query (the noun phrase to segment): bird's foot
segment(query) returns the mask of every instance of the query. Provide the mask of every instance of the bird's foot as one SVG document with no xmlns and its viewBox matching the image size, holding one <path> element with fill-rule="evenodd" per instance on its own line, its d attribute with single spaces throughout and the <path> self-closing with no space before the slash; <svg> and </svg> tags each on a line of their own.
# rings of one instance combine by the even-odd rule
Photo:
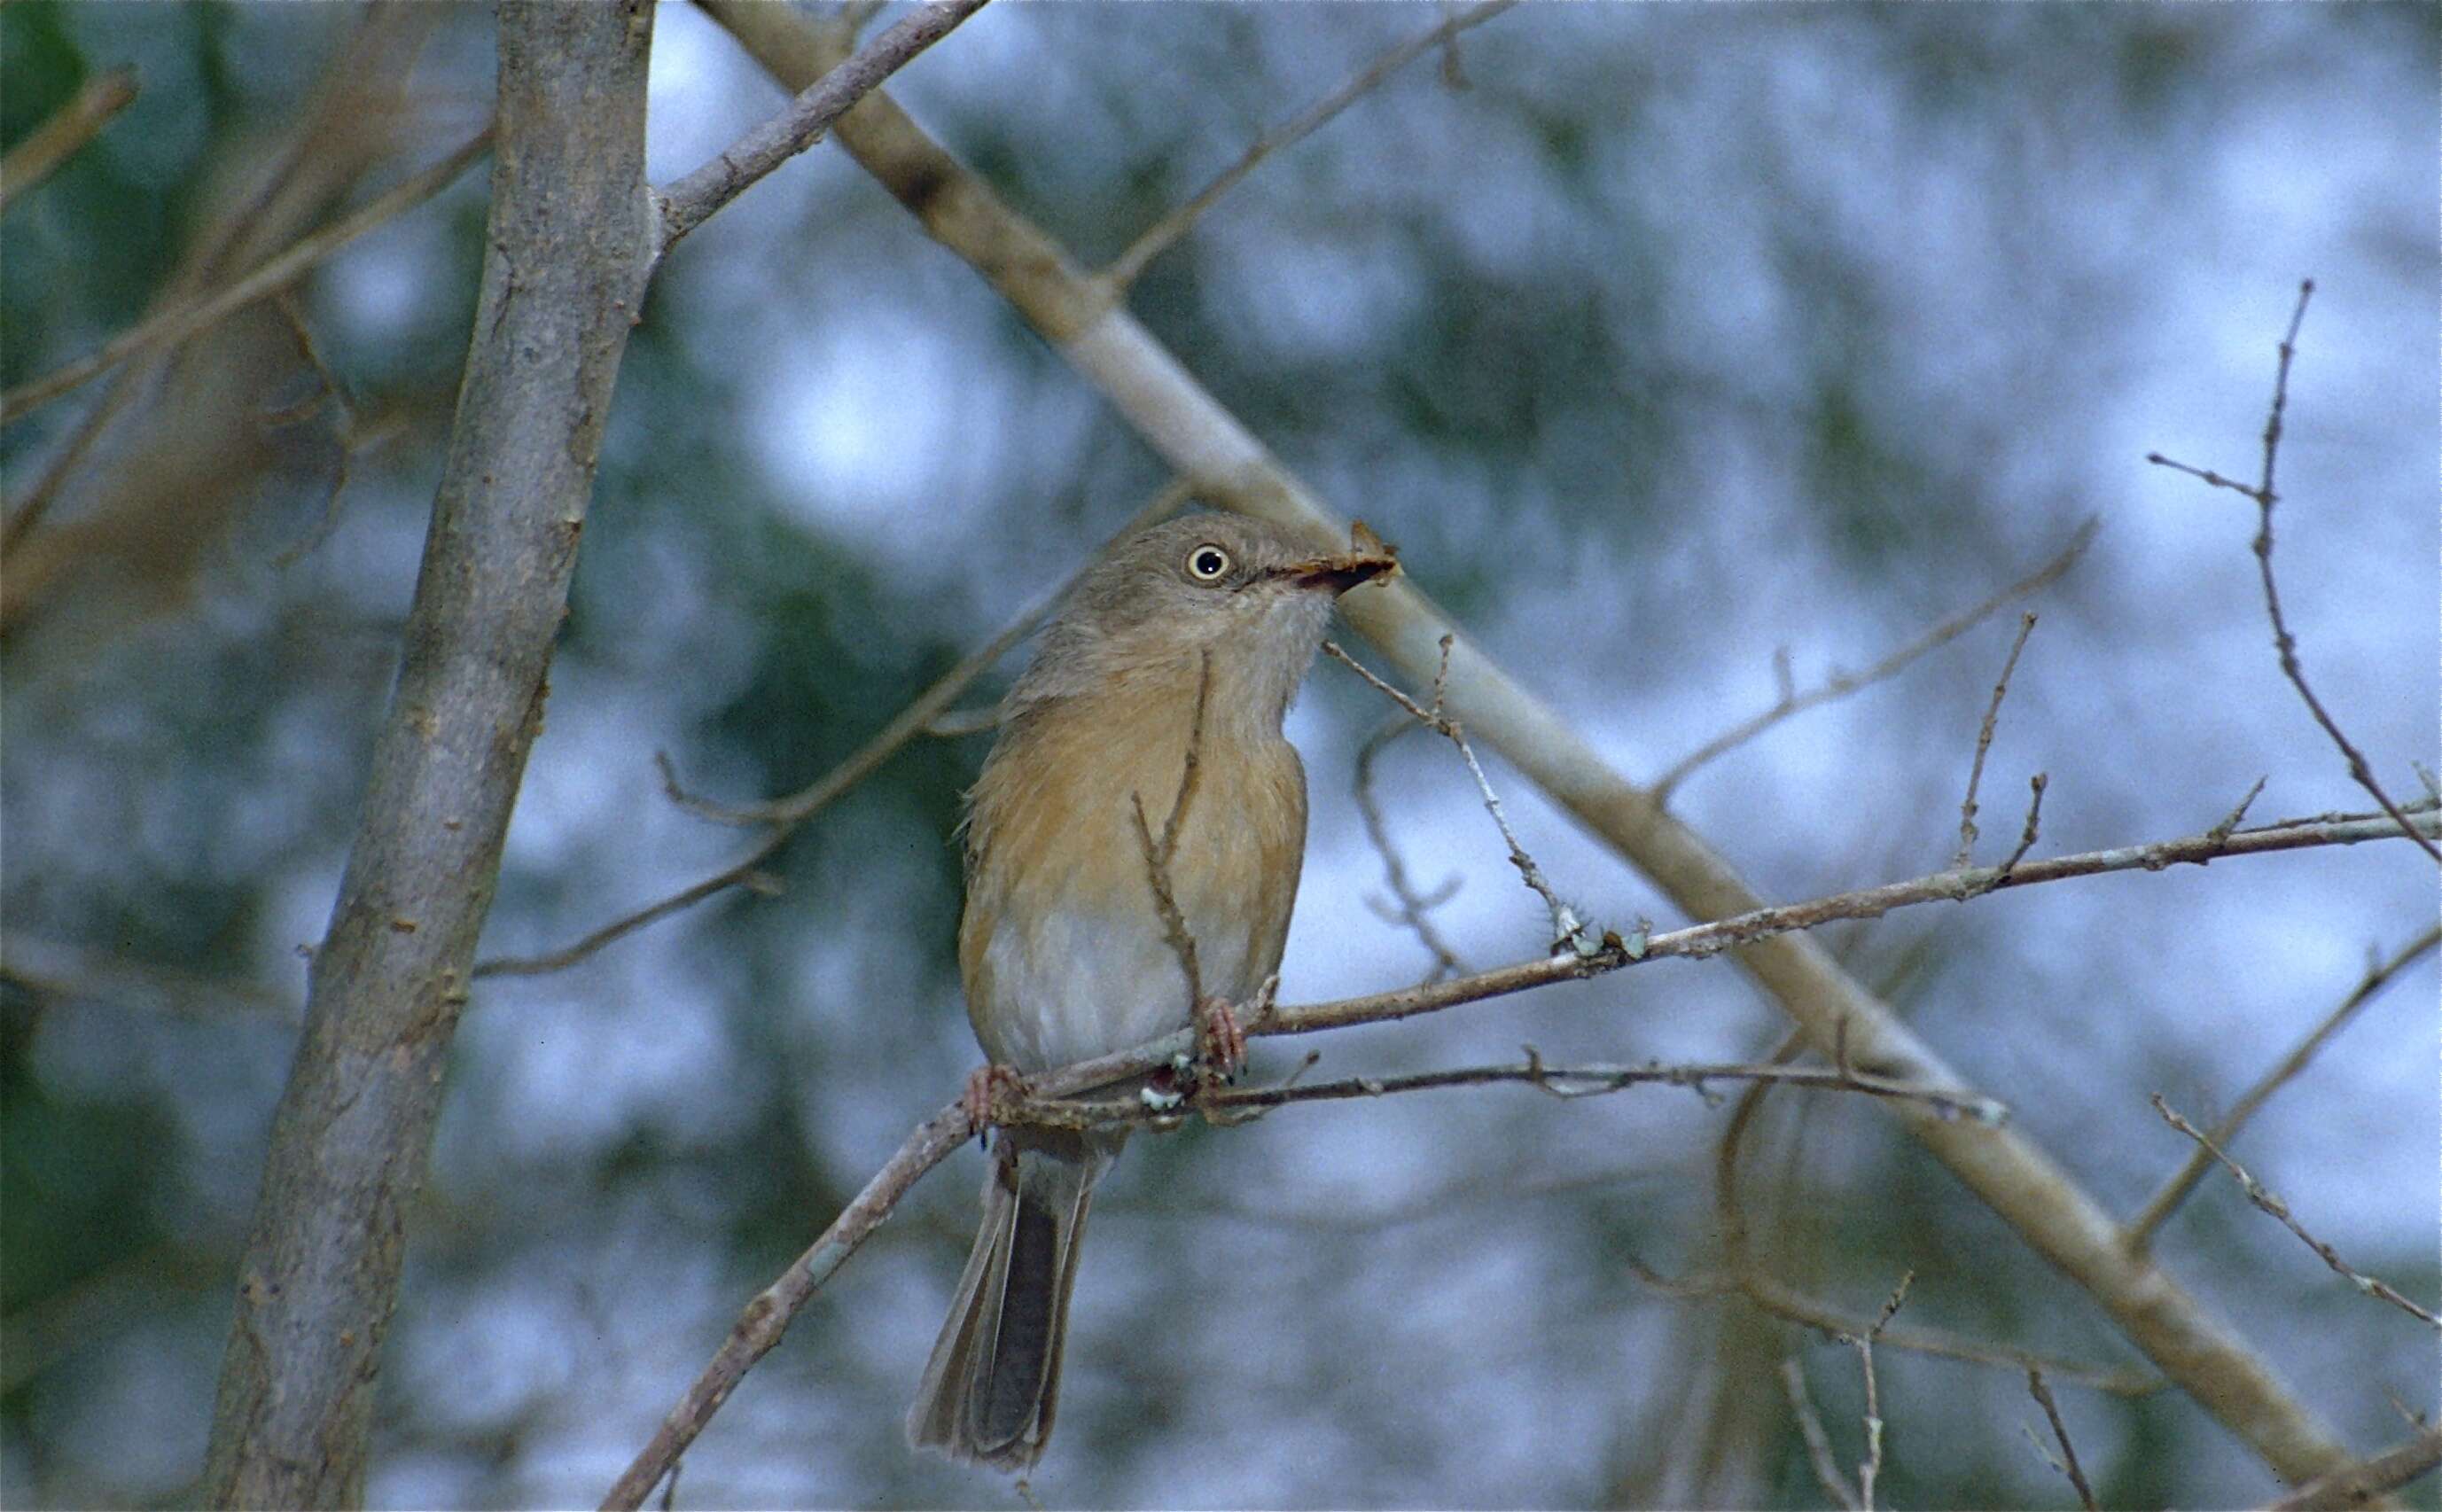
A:
<svg viewBox="0 0 2442 1512">
<path fill-rule="evenodd" d="M 1247 1061 L 1247 1037 L 1230 1003 L 1219 996 L 1208 996 L 1199 1003 L 1194 1016 L 1199 1058 L 1224 1081 L 1233 1079 Z"/>
<path fill-rule="evenodd" d="M 970 1075 L 962 1096 L 962 1102 L 978 1139 L 997 1120 L 994 1116 L 995 1104 L 1024 1097 L 1028 1089 L 1021 1075 L 1009 1066 L 993 1064 L 979 1067 Z"/>
</svg>

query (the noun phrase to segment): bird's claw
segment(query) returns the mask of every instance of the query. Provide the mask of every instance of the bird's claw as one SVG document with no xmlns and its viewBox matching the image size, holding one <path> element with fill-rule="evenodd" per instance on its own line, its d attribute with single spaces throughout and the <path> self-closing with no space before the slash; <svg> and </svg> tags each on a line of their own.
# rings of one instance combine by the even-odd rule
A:
<svg viewBox="0 0 2442 1512">
<path fill-rule="evenodd" d="M 1235 1077 L 1247 1060 L 1247 1037 L 1230 1003 L 1219 996 L 1208 996 L 1199 1004 L 1195 1015 L 1198 1056 L 1225 1081 Z"/>
<path fill-rule="evenodd" d="M 1023 1078 L 1010 1066 L 994 1064 L 976 1068 L 969 1077 L 962 1097 L 964 1108 L 978 1139 L 996 1121 L 993 1115 L 995 1103 L 1023 1097 L 1027 1089 Z"/>
</svg>

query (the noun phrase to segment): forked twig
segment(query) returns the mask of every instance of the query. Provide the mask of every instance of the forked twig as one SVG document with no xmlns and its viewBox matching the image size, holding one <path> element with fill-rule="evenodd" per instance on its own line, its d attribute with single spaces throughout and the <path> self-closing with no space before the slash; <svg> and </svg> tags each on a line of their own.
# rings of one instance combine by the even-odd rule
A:
<svg viewBox="0 0 2442 1512">
<path fill-rule="evenodd" d="M 1430 917 L 1431 911 L 1455 895 L 1461 881 L 1455 874 L 1429 896 L 1415 891 L 1375 792 L 1374 776 L 1377 759 L 1393 739 L 1415 727 L 1411 720 L 1395 716 L 1360 744 L 1355 762 L 1354 793 L 1367 835 L 1383 863 L 1386 883 L 1394 902 L 1389 906 L 1368 899 L 1386 922 L 1403 925 L 1414 934 L 1434 960 L 1424 981 L 1428 984 L 1464 974 L 1469 969 L 1446 941 Z"/>
<path fill-rule="evenodd" d="M 1443 708 L 1442 692 L 1455 638 L 1446 634 L 1441 641 L 1441 670 L 1435 681 L 1434 705 L 1429 710 L 1367 668 L 1335 642 L 1325 642 L 1323 651 L 1347 665 L 1409 714 L 1412 719 L 1449 738 L 1459 750 L 1508 849 L 1508 859 L 1520 872 L 1525 884 L 1542 900 L 1550 915 L 1555 948 L 1565 945 L 1582 957 L 1593 957 L 1604 949 L 1595 932 L 1590 929 L 1572 907 L 1559 897 L 1530 854 L 1521 845 L 1461 726 Z"/>
<path fill-rule="evenodd" d="M 2442 926 L 2433 926 L 2387 959 L 2370 966 L 2364 977 L 2287 1056 L 2243 1094 L 2210 1134 L 2214 1146 L 2227 1145 L 2270 1096 L 2305 1067 L 2324 1046 L 2412 965 L 2442 944 Z M 2188 1197 L 2214 1159 L 2211 1151 L 2200 1143 L 2181 1166 L 2124 1226 L 2123 1242 L 2141 1253 L 2161 1223 Z"/>
<path fill-rule="evenodd" d="M 2282 610 L 2272 566 L 2276 464 L 2286 413 L 2287 381 L 2296 352 L 2296 341 L 2314 285 L 2312 279 L 2302 281 L 2292 317 L 2277 350 L 2276 380 L 2261 438 L 2262 459 L 2258 482 L 2251 486 L 2152 451 L 2146 462 L 2195 477 L 2210 485 L 2240 493 L 2257 504 L 2260 527 L 2251 546 L 2258 561 L 2266 604 L 2281 668 L 2325 734 L 2343 756 L 2350 775 L 2437 864 L 2442 864 L 2442 847 L 2415 828 L 2376 778 L 2365 757 L 2344 734 L 2305 680 L 2294 639 Z"/>
<path fill-rule="evenodd" d="M 1937 625 L 1858 674 L 1835 672 L 1820 684 L 1800 694 L 1791 678 L 1785 647 L 1775 655 L 1775 671 L 1779 696 L 1773 706 L 1711 739 L 1664 772 L 1649 787 L 1656 803 L 1666 803 L 1676 787 L 1700 767 L 1795 716 L 1887 680 L 1922 657 L 1958 638 L 2010 603 L 2044 589 L 2063 575 L 2078 561 L 2096 535 L 2099 521 L 2091 517 L 2080 524 L 2066 546 L 2036 571 L 1998 591 L 1982 602 Z"/>
<path fill-rule="evenodd" d="M 1977 794 L 1985 761 L 1996 733 L 1998 714 L 2019 656 L 2037 620 L 2037 615 L 2028 611 L 2024 616 L 1979 727 L 1967 790 L 1960 811 L 1959 843 L 1952 862 L 1955 869 L 1970 866 L 1978 831 L 1974 820 L 1977 811 Z"/>
</svg>

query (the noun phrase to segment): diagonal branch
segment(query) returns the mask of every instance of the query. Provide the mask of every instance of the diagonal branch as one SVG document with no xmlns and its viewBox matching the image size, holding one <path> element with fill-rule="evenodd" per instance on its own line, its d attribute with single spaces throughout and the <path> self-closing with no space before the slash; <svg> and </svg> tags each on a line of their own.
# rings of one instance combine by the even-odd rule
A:
<svg viewBox="0 0 2442 1512">
<path fill-rule="evenodd" d="M 2364 1460 L 2345 1465 L 2305 1485 L 2273 1505 L 2272 1512 L 2320 1512 L 2375 1505 L 2383 1494 L 2413 1483 L 2442 1465 L 2442 1427 L 2427 1427 L 2401 1444 Z"/>
<path fill-rule="evenodd" d="M 748 132 L 745 137 L 655 196 L 661 213 L 657 258 L 761 178 L 818 142 L 837 119 L 864 97 L 980 9 L 989 0 L 933 0 L 912 12 L 799 93 L 783 112 Z"/>
<path fill-rule="evenodd" d="M 1347 538 L 1329 509 L 1055 241 L 1016 212 L 879 90 L 837 124 L 840 143 L 941 243 L 965 260 L 1172 465 L 1217 501 L 1324 542 Z M 2022 1132 L 1902 1112 L 1908 1131 L 2037 1251 L 2084 1289 L 2160 1367 L 2281 1474 L 2301 1481 L 2346 1462 L 2349 1451 L 2228 1324 L 2166 1272 L 2127 1254 L 2103 1207 Z M 1696 919 L 1718 919 L 1758 908 L 1763 900 L 1703 838 L 1626 780 L 1557 712 L 1462 638 L 1450 657 L 1450 711 Z M 1739 957 L 1765 991 L 1824 1052 L 1845 1038 L 1864 1065 L 1935 1082 L 1952 1074 L 1928 1044 L 1815 942 L 1802 938 L 1759 941 Z M 839 40 L 786 9 L 738 0 L 698 1 L 783 82 L 801 88 L 837 59 Z M 1433 676 L 1440 638 L 1455 627 L 1410 582 L 1343 604 L 1346 616 L 1414 683 Z M 2022 863 L 2013 884 L 2038 868 Z"/>
<path fill-rule="evenodd" d="M 1859 673 L 1834 673 L 1819 685 L 1801 693 L 1786 686 L 1779 700 L 1770 708 L 1710 739 L 1662 774 L 1649 788 L 1657 802 L 1667 802 L 1679 784 L 1699 768 L 1786 720 L 1887 680 L 1922 657 L 1958 638 L 2014 601 L 2041 591 L 2062 576 L 2080 559 L 2096 535 L 2099 521 L 2091 516 L 2078 526 L 2068 544 L 2036 571 L 2000 590 L 1982 602 L 1937 625 Z"/>
<path fill-rule="evenodd" d="M 120 67 L 94 76 L 64 105 L 0 158 L 0 210 L 37 186 L 80 150 L 137 96 L 138 85 L 136 68 Z"/>
<path fill-rule="evenodd" d="M 2227 1145 L 2270 1096 L 2305 1067 L 2323 1047 L 2407 969 L 2442 943 L 2442 926 L 2434 926 L 2389 958 L 2375 965 L 2342 1001 L 2278 1064 L 2242 1096 L 2209 1135 L 2213 1145 Z M 2214 1161 L 2212 1151 L 2200 1144 L 2181 1166 L 2126 1224 L 2123 1242 L 2142 1252 L 2162 1222 L 2186 1199 Z"/>
<path fill-rule="evenodd" d="M 1145 861 L 1149 886 L 1169 945 L 1180 964 L 1185 980 L 1190 1015 L 1200 1013 L 1206 999 L 1195 940 L 1175 895 L 1171 868 L 1183 825 L 1198 787 L 1202 767 L 1202 748 L 1212 677 L 1211 651 L 1200 655 L 1197 685 L 1178 786 L 1159 838 L 1153 835 L 1140 794 L 1131 792 L 1131 810 Z"/>
<path fill-rule="evenodd" d="M 1209 209 L 1269 156 L 1312 134 L 1414 59 L 1517 5 L 1520 0 L 1485 0 L 1386 51 L 1332 92 L 1289 121 L 1263 134 L 1246 154 L 1188 200 L 1143 231 L 1102 275 L 1110 286 L 1122 291 L 1134 283 L 1147 264 L 1180 240 Z"/>
<path fill-rule="evenodd" d="M 962 1097 L 921 1124 L 811 1249 L 750 1304 L 721 1346 L 603 1503 L 607 1508 L 638 1506 L 756 1360 L 773 1347 L 793 1318 L 918 1179 L 978 1130 Z M 1373 1096 L 1433 1086 L 1521 1082 L 1562 1092 L 1607 1083 L 1696 1084 L 1714 1079 L 1849 1090 L 1917 1107 L 1933 1122 L 1994 1130 L 2006 1119 L 2006 1109 L 1952 1080 L 1898 1078 L 1844 1066 L 1828 1070 L 1780 1065 L 1554 1068 L 1532 1058 L 1526 1065 L 1272 1088 L 1208 1091 L 1205 1100 L 1214 1109 Z M 1669 956 L 1716 955 L 1751 930 L 1801 928 L 1853 913 L 1864 894 L 1655 935 L 1636 956 L 1613 940 L 1592 958 L 1566 952 L 1447 982 L 1271 1012 L 1247 1027 L 1249 1035 L 1291 1034 L 1402 1019 Z M 1076 1123 L 1139 1116 L 1136 1109 L 1086 1109 L 1083 1117 L 1055 1101 L 1168 1066 L 1196 1049 L 1197 1029 L 1190 1028 L 1125 1050 L 1028 1078 L 1026 1100 L 997 1101 L 986 1110 L 988 1123 Z M 2221 854 L 2242 854 L 2256 835 L 2266 850 L 2395 837 L 2389 821 L 2372 816 L 2339 823 L 2320 821 L 2223 837 Z M 2189 842 L 2167 842 L 2024 865 L 2010 880 L 2015 885 L 2112 869 L 2160 869 Z M 1837 1332 L 1856 1332 L 1761 1277 L 1747 1277 L 1709 1288 L 1741 1292 L 1768 1310 Z M 2096 1379 L 2090 1371 L 2008 1351 L 1987 1351 L 1919 1339 L 1903 1346 L 1960 1358 L 2042 1366 L 2062 1378 Z M 1872 891 L 1884 909 L 1896 889 L 1914 888 L 1919 902 L 1951 898 L 1961 884 L 1947 875 Z M 2112 1375 L 2105 1390 L 2149 1390 Z M 1879 1336 L 1892 1307 L 1867 1329 Z"/>
<path fill-rule="evenodd" d="M 231 315 L 291 285 L 311 269 L 367 232 L 430 199 L 491 148 L 493 130 L 489 125 L 447 155 L 350 213 L 307 235 L 231 284 L 148 319 L 105 343 L 100 351 L 0 394 L 0 421 L 19 419 L 30 410 L 68 392 L 130 357 L 153 349 L 184 341 Z"/>
<path fill-rule="evenodd" d="M 754 885 L 771 861 L 803 825 L 873 774 L 902 747 L 921 734 L 978 678 L 1048 616 L 1085 569 L 1082 564 L 1064 583 L 1018 613 L 1003 628 L 920 693 L 864 745 L 805 789 L 756 808 L 727 811 L 719 815 L 724 822 L 766 823 L 774 831 L 737 863 L 599 927 L 563 948 L 535 956 L 493 957 L 477 963 L 475 976 L 543 975 L 569 968 L 626 936 L 738 885 Z M 1165 518 L 1186 502 L 1191 491 L 1182 481 L 1164 486 L 1115 533 L 1115 539 Z M 703 806 L 682 797 L 688 807 L 702 812 Z"/>
<path fill-rule="evenodd" d="M 1953 867 L 1963 868 L 1970 865 L 1978 831 L 1974 819 L 1977 811 L 1977 794 L 1989 750 L 1995 738 L 1997 718 L 2017 661 L 2038 619 L 2033 612 L 2024 615 L 1979 726 L 1966 792 L 1960 811 L 1959 842 L 1954 856 Z M 2028 844 L 2032 845 L 2032 818 Z M 2041 790 L 2035 793 L 2039 803 Z"/>
<path fill-rule="evenodd" d="M 2350 1266 L 2331 1245 L 2314 1236 L 2295 1218 L 2287 1202 L 2263 1185 L 2254 1175 L 2221 1150 L 2212 1139 L 2168 1106 L 2159 1092 L 2151 1097 L 2152 1105 L 2167 1123 L 2198 1144 L 2204 1152 L 2226 1168 L 2236 1180 L 2252 1205 L 2280 1222 L 2331 1268 L 2361 1292 L 2394 1305 L 2435 1328 L 2442 1329 L 2442 1316 L 2406 1297 L 2381 1280 L 2362 1274 Z"/>
</svg>

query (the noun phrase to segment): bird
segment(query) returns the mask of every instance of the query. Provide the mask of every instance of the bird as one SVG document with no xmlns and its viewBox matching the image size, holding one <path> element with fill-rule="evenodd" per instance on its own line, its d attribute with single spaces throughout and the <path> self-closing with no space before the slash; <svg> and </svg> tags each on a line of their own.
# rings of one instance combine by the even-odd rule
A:
<svg viewBox="0 0 2442 1512">
<path fill-rule="evenodd" d="M 1304 769 L 1282 724 L 1319 647 L 1338 595 L 1397 572 L 1395 555 L 1360 522 L 1346 552 L 1320 553 L 1268 522 L 1212 511 L 1156 524 L 1115 542 L 1082 575 L 1044 632 L 1035 659 L 1002 701 L 997 738 L 968 797 L 958 959 L 970 1021 L 989 1064 L 970 1084 L 969 1108 L 983 1112 L 993 1078 L 1022 1077 L 1138 1046 L 1193 1023 L 1225 1075 L 1245 1053 L 1232 1012 L 1276 979 L 1300 879 L 1307 823 Z M 983 1183 L 981 1227 L 905 1423 L 910 1443 L 963 1462 L 1023 1474 L 1041 1459 L 1053 1425 L 1069 1303 L 1093 1189 L 1121 1150 L 1126 1127 L 1000 1127 Z"/>
</svg>

